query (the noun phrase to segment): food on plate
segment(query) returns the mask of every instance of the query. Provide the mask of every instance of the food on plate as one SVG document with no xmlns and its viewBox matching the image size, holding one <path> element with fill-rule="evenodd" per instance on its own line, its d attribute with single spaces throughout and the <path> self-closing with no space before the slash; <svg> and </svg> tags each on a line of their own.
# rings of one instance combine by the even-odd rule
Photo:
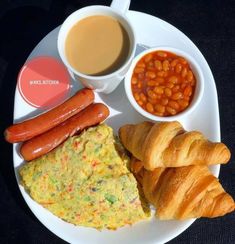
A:
<svg viewBox="0 0 235 244">
<path fill-rule="evenodd" d="M 208 217 L 210 218 L 224 215 L 235 210 L 235 204 L 233 199 L 229 194 L 225 192 L 218 179 L 211 174 L 207 166 L 197 165 L 174 168 L 157 168 L 152 171 L 145 170 L 141 161 L 139 161 L 132 157 L 131 164 L 132 172 L 138 177 L 138 181 L 142 184 L 143 189 L 146 199 L 156 207 L 156 215 L 160 220 L 179 219 L 181 220 L 191 218 Z"/>
<path fill-rule="evenodd" d="M 155 51 L 147 54 L 139 60 L 134 69 L 131 81 L 131 86 L 133 95 L 138 105 L 151 114 L 159 116 L 170 116 L 175 115 L 185 110 L 190 104 L 194 95 L 196 80 L 195 76 L 187 60 L 173 53 L 165 51 Z"/>
<path fill-rule="evenodd" d="M 134 125 L 131 124 L 122 126 L 119 130 L 120 139 L 126 149 L 132 153 L 135 157 L 143 162 L 145 169 L 152 170 L 159 167 L 177 167 L 191 165 L 203 165 L 224 164 L 228 162 L 231 155 L 229 149 L 222 143 L 217 143 L 207 140 L 201 132 L 197 131 L 193 131 L 189 132 L 185 131 L 181 124 L 176 121 L 171 122 L 163 122 L 159 123 L 145 122 Z"/>
<path fill-rule="evenodd" d="M 148 218 L 149 214 L 149 210 L 146 202 L 142 201 L 137 188 L 137 183 L 133 175 L 128 169 L 129 163 L 129 159 L 126 155 L 122 146 L 114 138 L 112 129 L 104 124 L 102 124 L 83 131 L 80 135 L 71 137 L 57 148 L 45 155 L 29 163 L 22 166 L 19 171 L 22 183 L 33 199 L 45 207 L 55 215 L 70 223 L 77 225 L 93 227 L 99 229 L 106 228 L 113 229 Z"/>
<path fill-rule="evenodd" d="M 25 141 L 30 139 L 40 134 L 45 132 L 63 122 L 72 116 L 76 114 L 92 103 L 93 103 L 94 99 L 94 94 L 92 90 L 85 88 L 79 91 L 73 96 L 58 106 L 38 116 L 22 122 L 20 123 L 14 124 L 7 128 L 4 133 L 5 138 L 8 142 L 13 143 Z"/>
<path fill-rule="evenodd" d="M 62 123 L 44 133 L 37 136 L 23 143 L 20 149 L 21 154 L 26 161 L 30 161 L 47 153 L 59 145 L 63 142 L 70 136 L 72 136 L 79 132 L 85 128 L 95 125 L 105 120 L 109 115 L 109 109 L 104 104 L 100 103 L 95 103 L 97 104 L 92 104 L 87 107 L 80 112 L 73 116 L 68 119 Z"/>
</svg>

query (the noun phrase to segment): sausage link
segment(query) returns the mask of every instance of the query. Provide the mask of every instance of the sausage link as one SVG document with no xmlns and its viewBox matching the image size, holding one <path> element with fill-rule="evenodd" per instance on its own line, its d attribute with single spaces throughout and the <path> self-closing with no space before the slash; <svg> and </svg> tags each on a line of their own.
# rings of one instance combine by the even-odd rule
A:
<svg viewBox="0 0 235 244">
<path fill-rule="evenodd" d="M 79 112 L 89 105 L 94 102 L 94 94 L 92 90 L 85 88 L 79 91 L 73 96 L 58 106 L 38 116 L 22 122 L 20 123 L 14 124 L 6 129 L 4 133 L 5 138 L 8 142 L 13 143 L 24 141 L 26 141 L 58 125 Z"/>
<path fill-rule="evenodd" d="M 100 103 L 90 105 L 79 113 L 70 118 L 61 124 L 42 134 L 35 137 L 30 140 L 23 143 L 21 147 L 20 152 L 23 157 L 26 161 L 30 161 L 43 155 L 49 152 L 56 147 L 66 140 L 69 136 L 73 136 L 85 128 L 95 125 L 105 120 L 109 115 L 109 109 L 105 105 L 101 103 Z"/>
</svg>

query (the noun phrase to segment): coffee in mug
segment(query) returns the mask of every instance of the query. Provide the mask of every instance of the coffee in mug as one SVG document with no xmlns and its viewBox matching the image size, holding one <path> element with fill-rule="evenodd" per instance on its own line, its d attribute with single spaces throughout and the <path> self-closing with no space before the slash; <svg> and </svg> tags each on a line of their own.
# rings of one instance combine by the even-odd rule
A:
<svg viewBox="0 0 235 244">
<path fill-rule="evenodd" d="M 130 44 L 128 33 L 119 21 L 114 17 L 103 15 L 93 15 L 80 20 L 71 28 L 67 35 L 65 43 L 65 54 L 70 65 L 77 71 L 86 75 L 97 76 L 107 75 L 119 69 L 125 62 L 129 56 Z"/>
<path fill-rule="evenodd" d="M 74 80 L 80 82 L 86 87 L 93 89 L 97 92 L 108 94 L 114 91 L 123 79 L 130 66 L 136 50 L 136 37 L 134 29 L 126 14 L 127 11 L 130 5 L 130 0 L 112 0 L 111 7 L 97 5 L 85 7 L 74 12 L 66 19 L 60 28 L 57 41 L 58 52 L 61 59 L 68 69 L 71 76 Z M 84 34 L 79 34 L 82 30 Z M 109 28 L 104 26 L 111 26 Z"/>
</svg>

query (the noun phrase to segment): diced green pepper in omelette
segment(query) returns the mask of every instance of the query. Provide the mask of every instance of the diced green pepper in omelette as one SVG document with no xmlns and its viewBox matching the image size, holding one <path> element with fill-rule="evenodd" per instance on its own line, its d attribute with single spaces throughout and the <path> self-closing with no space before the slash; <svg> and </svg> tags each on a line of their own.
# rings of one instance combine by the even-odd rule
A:
<svg viewBox="0 0 235 244">
<path fill-rule="evenodd" d="M 107 228 L 110 229 L 115 229 L 127 224 L 131 224 L 149 217 L 150 212 L 146 202 L 140 197 L 137 186 L 137 182 L 128 168 L 129 160 L 119 142 L 114 138 L 112 129 L 104 124 L 90 128 L 78 136 L 71 137 L 59 147 L 51 152 L 37 159 L 23 165 L 20 169 L 20 173 L 23 184 L 33 199 L 42 205 L 54 214 L 68 222 L 78 225 L 93 227 L 99 229 Z"/>
</svg>

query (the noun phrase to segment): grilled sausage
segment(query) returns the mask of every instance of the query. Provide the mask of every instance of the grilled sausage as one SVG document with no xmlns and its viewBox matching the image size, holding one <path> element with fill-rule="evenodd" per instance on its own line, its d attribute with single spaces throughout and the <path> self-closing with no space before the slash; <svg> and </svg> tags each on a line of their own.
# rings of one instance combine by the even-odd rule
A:
<svg viewBox="0 0 235 244">
<path fill-rule="evenodd" d="M 11 143 L 14 143 L 28 140 L 40 134 L 45 132 L 63 122 L 72 116 L 76 114 L 92 103 L 94 102 L 94 94 L 92 90 L 85 88 L 76 93 L 76 94 L 67 100 L 63 103 L 47 112 L 40 115 L 31 119 L 13 125 L 7 128 L 4 133 L 6 140 Z"/>
<path fill-rule="evenodd" d="M 109 116 L 109 110 L 104 104 L 98 103 L 97 104 L 93 104 L 89 106 L 79 113 L 70 118 L 61 124 L 44 133 L 40 135 L 35 137 L 28 141 L 23 143 L 21 147 L 20 152 L 23 157 L 26 161 L 30 161 L 47 153 L 56 147 L 63 142 L 70 136 L 72 136 L 84 129 L 90 126 L 95 125 L 103 121 Z"/>
</svg>

